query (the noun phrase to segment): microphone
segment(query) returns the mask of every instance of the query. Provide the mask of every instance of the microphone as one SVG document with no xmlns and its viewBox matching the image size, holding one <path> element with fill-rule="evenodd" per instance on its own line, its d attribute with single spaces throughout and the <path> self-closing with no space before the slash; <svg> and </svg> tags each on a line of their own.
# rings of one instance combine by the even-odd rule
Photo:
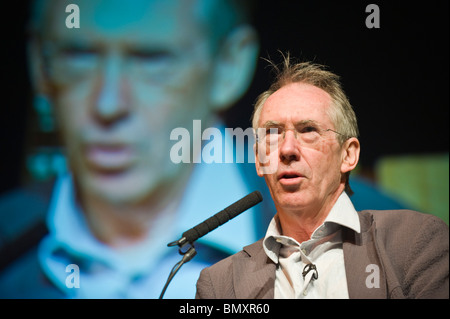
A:
<svg viewBox="0 0 450 319">
<path fill-rule="evenodd" d="M 205 235 L 238 215 L 262 201 L 262 196 L 259 191 L 255 191 L 237 201 L 196 226 L 184 232 L 179 240 L 169 243 L 168 247 L 177 245 L 181 246 L 187 243 L 192 243 L 201 237 Z"/>
<path fill-rule="evenodd" d="M 262 201 L 262 194 L 258 191 L 254 191 L 206 220 L 194 227 L 184 232 L 179 240 L 169 243 L 168 247 L 177 245 L 180 246 L 179 252 L 183 257 L 172 269 L 158 299 L 162 299 L 169 284 L 183 264 L 188 262 L 197 255 L 193 245 L 194 241 L 210 232 L 250 208 Z M 185 252 L 181 251 L 185 244 L 190 244 L 188 248 Z"/>
</svg>

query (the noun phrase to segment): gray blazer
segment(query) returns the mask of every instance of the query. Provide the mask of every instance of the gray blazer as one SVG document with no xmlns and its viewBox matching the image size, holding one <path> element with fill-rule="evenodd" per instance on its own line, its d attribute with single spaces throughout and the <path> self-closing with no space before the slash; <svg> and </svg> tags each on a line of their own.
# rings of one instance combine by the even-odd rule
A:
<svg viewBox="0 0 450 319">
<path fill-rule="evenodd" d="M 376 211 L 370 210 L 359 212 L 361 234 L 345 227 L 343 248 L 349 298 L 449 298 L 449 227 L 440 219 L 432 215 L 406 210 Z M 243 299 L 265 299 L 274 297 L 274 286 L 276 266 L 263 251 L 262 239 L 246 247 L 241 251 L 203 270 L 198 281 L 196 298 Z M 376 279 L 378 285 L 374 285 Z"/>
</svg>

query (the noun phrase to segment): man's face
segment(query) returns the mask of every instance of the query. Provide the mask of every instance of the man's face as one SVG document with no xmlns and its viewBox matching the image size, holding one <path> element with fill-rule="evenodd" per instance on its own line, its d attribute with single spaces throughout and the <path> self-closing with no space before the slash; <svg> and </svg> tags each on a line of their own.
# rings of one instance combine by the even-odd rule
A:
<svg viewBox="0 0 450 319">
<path fill-rule="evenodd" d="M 259 128 L 278 128 L 285 131 L 284 139 L 280 139 L 277 146 L 267 153 L 271 165 L 278 165 L 268 174 L 262 174 L 264 165 L 259 162 L 257 157 L 256 164 L 259 176 L 264 176 L 278 210 L 285 209 L 320 208 L 327 204 L 337 192 L 341 182 L 341 175 L 342 151 L 334 133 L 325 129 L 335 129 L 327 113 L 331 100 L 330 95 L 323 90 L 308 84 L 300 83 L 293 83 L 283 87 L 271 95 L 264 104 L 259 121 Z M 265 142 L 258 142 L 258 151 L 265 152 L 268 147 Z M 304 134 L 304 139 L 300 139 L 300 134 Z M 310 139 L 308 134 L 312 134 Z"/>
<path fill-rule="evenodd" d="M 78 0 L 81 20 L 79 29 L 69 29 L 65 27 L 65 6 L 71 2 L 55 1 L 50 10 L 54 17 L 49 20 L 44 37 L 44 48 L 49 47 L 48 70 L 49 87 L 63 139 L 67 149 L 70 164 L 78 183 L 86 192 L 119 202 L 139 201 L 157 190 L 164 191 L 166 186 L 174 185 L 188 166 L 172 164 L 169 156 L 171 148 L 170 133 L 176 127 L 191 128 L 193 119 L 206 120 L 211 112 L 208 102 L 211 62 L 211 41 L 206 35 L 205 28 L 195 18 L 190 1 L 164 1 L 134 0 L 130 3 L 122 0 Z"/>
</svg>

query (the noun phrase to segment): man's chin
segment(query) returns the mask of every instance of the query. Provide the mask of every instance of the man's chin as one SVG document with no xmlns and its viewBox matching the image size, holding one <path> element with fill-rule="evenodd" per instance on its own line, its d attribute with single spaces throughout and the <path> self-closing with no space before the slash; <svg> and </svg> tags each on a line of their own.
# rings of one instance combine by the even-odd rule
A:
<svg viewBox="0 0 450 319">
<path fill-rule="evenodd" d="M 93 174 L 86 178 L 82 182 L 82 186 L 87 196 L 94 196 L 112 204 L 123 205 L 136 203 L 141 201 L 154 191 L 156 187 L 156 182 L 152 182 L 152 178 L 143 174 L 120 172 L 122 173 L 110 174 Z"/>
<path fill-rule="evenodd" d="M 278 195 L 278 199 L 277 201 L 281 207 L 288 209 L 298 209 L 300 208 L 308 205 L 308 201 L 307 198 L 298 191 L 294 191 L 292 192 L 284 192 Z"/>
</svg>

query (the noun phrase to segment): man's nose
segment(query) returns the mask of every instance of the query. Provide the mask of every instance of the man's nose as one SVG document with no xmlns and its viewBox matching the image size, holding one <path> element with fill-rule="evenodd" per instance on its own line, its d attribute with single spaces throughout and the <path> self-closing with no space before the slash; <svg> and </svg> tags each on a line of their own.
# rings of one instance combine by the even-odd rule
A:
<svg viewBox="0 0 450 319">
<path fill-rule="evenodd" d="M 299 143 L 296 138 L 295 133 L 293 130 L 288 130 L 284 133 L 285 135 L 283 140 L 282 138 L 281 144 L 279 149 L 279 153 L 281 162 L 287 164 L 293 161 L 298 161 L 300 158 L 300 154 Z"/>
<path fill-rule="evenodd" d="M 106 58 L 102 67 L 97 84 L 98 86 L 96 101 L 94 101 L 94 114 L 99 121 L 106 125 L 110 124 L 122 118 L 128 114 L 129 106 L 126 101 L 125 80 L 122 70 L 122 63 L 119 56 L 115 55 L 111 55 Z"/>
</svg>

